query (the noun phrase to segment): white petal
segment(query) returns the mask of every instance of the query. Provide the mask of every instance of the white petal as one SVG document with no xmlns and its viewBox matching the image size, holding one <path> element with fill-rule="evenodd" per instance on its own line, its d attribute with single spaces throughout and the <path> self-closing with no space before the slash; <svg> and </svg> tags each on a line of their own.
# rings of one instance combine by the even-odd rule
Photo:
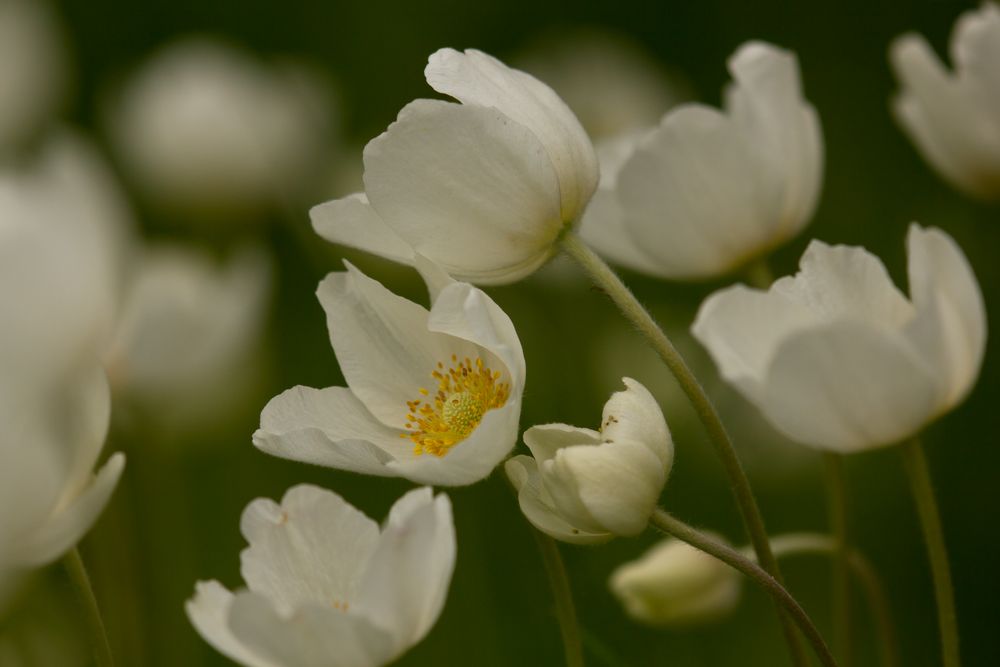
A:
<svg viewBox="0 0 1000 667">
<path fill-rule="evenodd" d="M 545 502 L 540 486 L 541 482 L 536 462 L 532 457 L 520 455 L 509 459 L 505 464 L 505 472 L 518 493 L 519 506 L 527 519 L 536 529 L 558 540 L 575 544 L 598 544 L 609 540 L 614 536 L 609 532 L 591 533 L 572 525 L 555 510 L 550 503 Z"/>
<path fill-rule="evenodd" d="M 435 623 L 445 603 L 455 563 L 456 541 L 450 501 L 443 493 L 433 499 L 430 488 L 412 490 L 395 503 L 371 559 L 360 589 L 357 608 L 391 632 L 400 652 L 421 640 Z"/>
<path fill-rule="evenodd" d="M 729 118 L 713 109 L 698 105 L 684 105 L 668 113 L 659 127 L 646 137 L 621 171 L 617 187 L 627 226 L 636 242 L 656 263 L 662 275 L 677 278 L 699 278 L 722 273 L 736 267 L 759 251 L 763 239 L 769 239 L 768 227 L 760 220 L 761 193 L 753 175 L 758 167 L 740 130 Z"/>
<path fill-rule="evenodd" d="M 326 240 L 374 254 L 404 264 L 413 264 L 413 248 L 388 226 L 370 205 L 365 194 L 357 193 L 346 197 L 326 202 L 313 207 L 310 211 L 310 216 L 314 230 Z"/>
<path fill-rule="evenodd" d="M 626 377 L 621 379 L 626 386 L 625 390 L 614 393 L 604 406 L 601 431 L 604 439 L 609 442 L 629 440 L 641 443 L 656 455 L 667 476 L 672 465 L 674 450 L 672 438 L 661 409 L 657 401 L 643 385 L 635 380 Z"/>
<path fill-rule="evenodd" d="M 561 448 L 577 445 L 599 445 L 602 441 L 602 434 L 596 431 L 557 423 L 556 424 L 536 425 L 526 430 L 522 437 L 535 460 L 540 464 L 553 458 Z"/>
<path fill-rule="evenodd" d="M 111 412 L 110 388 L 104 369 L 96 365 L 90 369 L 82 372 L 78 378 L 68 379 L 63 398 L 65 411 L 59 432 L 59 442 L 70 465 L 61 499 L 57 504 L 57 509 L 76 498 L 93 478 L 93 469 L 107 438 Z"/>
<path fill-rule="evenodd" d="M 794 334 L 781 344 L 772 363 L 758 406 L 777 428 L 793 439 L 814 447 L 845 453 L 897 442 L 915 433 L 934 411 L 937 398 L 937 381 L 931 368 L 917 356 L 902 336 L 854 321 L 840 321 Z"/>
<path fill-rule="evenodd" d="M 338 387 L 320 389 L 298 386 L 288 390 L 270 400 L 261 414 L 261 427 L 253 435 L 253 444 L 264 452 L 286 458 L 366 474 L 389 476 L 393 474 L 385 465 L 395 457 L 409 454 L 410 448 L 400 436 L 402 431 L 388 427 L 378 421 L 349 389 Z"/>
<path fill-rule="evenodd" d="M 991 112 L 995 119 L 1000 112 L 1000 68 L 996 67 L 1000 59 L 1000 9 L 992 2 L 983 2 L 978 10 L 966 12 L 956 22 L 951 42 L 952 59 L 961 76 L 970 86 L 972 93 L 987 112 Z"/>
<path fill-rule="evenodd" d="M 983 297 L 971 267 L 961 250 L 950 236 L 938 229 L 924 229 L 914 224 L 910 228 L 907 240 L 909 281 L 912 300 L 918 313 L 907 332 L 927 362 L 934 370 L 941 392 L 941 409 L 947 409 L 959 402 L 969 392 L 979 373 L 985 349 L 987 324 Z"/>
<path fill-rule="evenodd" d="M 407 421 L 407 402 L 421 397 L 418 389 L 429 387 L 435 380 L 430 376 L 437 363 L 449 360 L 452 354 L 474 356 L 472 346 L 463 347 L 452 338 L 428 331 L 428 311 L 421 306 L 396 295 L 347 263 L 347 272 L 329 274 L 319 285 L 317 295 L 326 313 L 331 342 L 342 372 L 351 390 L 378 419 L 388 426 L 402 429 Z"/>
<path fill-rule="evenodd" d="M 425 71 L 426 80 L 436 91 L 452 96 L 465 104 L 492 107 L 532 131 L 542 144 L 558 175 L 563 221 L 577 220 L 597 184 L 598 178 L 598 162 L 588 136 L 573 113 L 551 88 L 526 73 L 510 68 L 491 56 L 471 49 L 463 53 L 447 48 L 438 51 L 431 56 Z"/>
<path fill-rule="evenodd" d="M 280 505 L 268 499 L 257 499 L 247 506 L 241 518 L 241 531 L 250 545 L 241 553 L 241 572 L 250 589 L 265 596 L 284 614 L 308 602 L 331 607 L 354 601 L 365 565 L 377 546 L 378 525 L 337 495 L 321 488 L 304 484 L 288 489 Z"/>
<path fill-rule="evenodd" d="M 611 262 L 642 273 L 656 277 L 661 277 L 660 265 L 648 255 L 630 234 L 616 191 L 600 188 L 595 193 L 583 216 L 579 231 L 580 237 L 597 252 Z"/>
<path fill-rule="evenodd" d="M 233 660 L 248 667 L 283 667 L 277 663 L 262 658 L 251 651 L 238 639 L 232 633 L 228 624 L 229 611 L 234 595 L 216 581 L 201 581 L 196 583 L 196 595 L 185 603 L 186 613 L 200 635 L 217 650 Z"/>
<path fill-rule="evenodd" d="M 428 289 L 431 305 L 435 303 L 440 292 L 446 287 L 456 282 L 452 277 L 437 264 L 433 261 L 419 254 L 414 257 L 414 266 L 423 278 Z"/>
<path fill-rule="evenodd" d="M 492 108 L 464 106 L 440 101 L 418 100 L 406 106 L 386 132 L 369 142 L 364 151 L 366 191 L 372 206 L 384 221 L 419 253 L 435 261 L 454 277 L 482 282 L 511 282 L 529 274 L 550 256 L 553 242 L 565 224 L 559 212 L 559 182 L 541 143 L 528 129 Z"/>
<path fill-rule="evenodd" d="M 264 598 L 247 590 L 235 595 L 230 607 L 229 626 L 234 636 L 252 652 L 281 667 L 378 667 L 387 663 L 394 657 L 393 643 L 390 637 L 365 617 L 331 608 L 308 606 L 297 609 L 289 615 L 281 614 Z"/>
</svg>

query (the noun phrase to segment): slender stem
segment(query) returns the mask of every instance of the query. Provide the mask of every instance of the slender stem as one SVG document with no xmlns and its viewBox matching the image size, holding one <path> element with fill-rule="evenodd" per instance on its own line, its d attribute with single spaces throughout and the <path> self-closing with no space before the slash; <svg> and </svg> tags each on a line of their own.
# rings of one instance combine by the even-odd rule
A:
<svg viewBox="0 0 1000 667">
<path fill-rule="evenodd" d="M 651 516 L 650 523 L 655 527 L 665 533 L 673 536 L 711 555 L 732 567 L 757 583 L 784 609 L 806 638 L 823 665 L 827 667 L 836 667 L 837 663 L 825 643 L 822 637 L 803 608 L 778 581 L 755 562 L 738 551 L 710 537 L 671 515 L 661 508 L 656 508 Z"/>
<path fill-rule="evenodd" d="M 828 452 L 823 454 L 829 505 L 829 523 L 836 545 L 833 561 L 832 592 L 832 600 L 834 635 L 834 646 L 843 666 L 848 667 L 852 664 L 852 639 L 850 574 L 849 570 L 848 517 L 848 502 L 843 457 L 835 453 Z"/>
<path fill-rule="evenodd" d="M 562 248 L 584 268 L 596 284 L 608 294 L 629 321 L 643 333 L 674 376 L 698 415 L 726 471 L 744 523 L 758 560 L 766 571 L 770 573 L 781 583 L 782 579 L 777 561 L 771 552 L 769 540 L 760 511 L 745 473 L 728 434 L 707 394 L 664 332 L 612 269 L 577 236 L 571 231 L 562 236 Z M 808 663 L 804 647 L 790 619 L 779 609 L 779 616 L 793 662 L 797 667 L 805 667 Z"/>
<path fill-rule="evenodd" d="M 875 569 L 858 549 L 849 549 L 847 564 L 861 585 L 879 638 L 881 661 L 882 667 L 898 667 L 900 663 L 898 649 L 898 643 L 887 594 Z M 814 553 L 826 555 L 836 555 L 838 551 L 838 541 L 828 535 L 810 534 L 803 533 L 778 536 L 772 539 L 772 548 L 777 557 L 782 558 L 787 556 Z"/>
<path fill-rule="evenodd" d="M 943 660 L 944 667 L 960 667 L 959 639 L 952 581 L 940 515 L 934 493 L 927 462 L 919 440 L 915 438 L 901 445 L 904 466 L 906 470 L 922 528 L 927 549 L 934 585 Z"/>
<path fill-rule="evenodd" d="M 91 585 L 90 580 L 78 549 L 75 547 L 63 557 L 63 564 L 73 585 L 80 607 L 84 615 L 97 667 L 112 667 L 114 663 L 107 635 L 96 598 Z"/>
<path fill-rule="evenodd" d="M 545 569 L 548 576 L 555 603 L 557 617 L 563 644 L 567 667 L 583 667 L 584 663 L 581 639 L 569 579 L 556 542 L 553 538 L 531 527 L 532 532 L 542 556 Z"/>
</svg>

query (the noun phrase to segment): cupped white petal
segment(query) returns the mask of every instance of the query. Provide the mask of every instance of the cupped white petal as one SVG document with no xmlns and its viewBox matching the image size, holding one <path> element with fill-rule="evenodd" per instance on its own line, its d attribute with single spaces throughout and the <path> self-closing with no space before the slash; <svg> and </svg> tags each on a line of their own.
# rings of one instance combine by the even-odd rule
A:
<svg viewBox="0 0 1000 667">
<path fill-rule="evenodd" d="M 379 533 L 377 524 L 334 493 L 318 487 L 302 484 L 289 489 L 280 504 L 261 498 L 249 503 L 241 518 L 241 530 L 249 545 L 241 554 L 241 572 L 250 589 L 268 599 L 281 614 L 287 615 L 309 603 L 330 608 L 344 608 L 356 600 L 363 572 L 377 545 Z"/>
<path fill-rule="evenodd" d="M 573 544 L 596 544 L 608 541 L 615 536 L 609 532 L 589 532 L 571 524 L 556 510 L 542 489 L 542 483 L 536 460 L 529 456 L 520 455 L 509 459 L 505 464 L 505 472 L 518 494 L 519 505 L 526 518 L 535 528 L 556 539 Z"/>
<path fill-rule="evenodd" d="M 386 132 L 369 142 L 364 151 L 366 193 L 373 208 L 391 229 L 417 252 L 440 264 L 450 275 L 479 282 L 511 282 L 529 274 L 550 256 L 553 243 L 566 222 L 559 211 L 560 182 L 541 142 L 529 129 L 493 108 L 465 106 L 441 101 L 418 100 L 406 106 Z"/>
<path fill-rule="evenodd" d="M 298 385 L 271 399 L 262 411 L 260 427 L 253 435 L 253 444 L 262 451 L 285 458 L 366 474 L 389 476 L 395 474 L 385 465 L 394 458 L 407 455 L 412 448 L 400 437 L 401 431 L 386 426 L 373 416 L 359 399 L 347 388 L 333 387 L 319 390 Z"/>
<path fill-rule="evenodd" d="M 793 439 L 817 448 L 844 453 L 895 443 L 912 434 L 935 412 L 938 394 L 934 370 L 898 332 L 888 332 L 879 327 L 851 320 L 838 321 L 792 334 L 779 345 L 757 402 L 762 411 L 777 428 Z"/>
<path fill-rule="evenodd" d="M 532 426 L 523 433 L 523 439 L 536 461 L 540 464 L 553 458 L 559 450 L 565 447 L 577 445 L 599 445 L 602 441 L 602 435 L 597 431 L 576 427 L 564 424 L 549 424 Z"/>
<path fill-rule="evenodd" d="M 940 409 L 945 410 L 960 402 L 971 389 L 979 373 L 985 350 L 987 328 L 985 306 L 981 291 L 967 259 L 953 239 L 939 229 L 926 229 L 914 224 L 910 227 L 907 239 L 908 268 L 911 297 L 917 314 L 905 331 L 938 380 Z"/>
<path fill-rule="evenodd" d="M 450 500 L 443 493 L 434 498 L 430 488 L 424 487 L 409 492 L 395 503 L 369 562 L 359 589 L 356 608 L 359 613 L 376 620 L 392 634 L 400 652 L 423 638 L 438 619 L 445 602 L 456 558 L 456 540 Z"/>
<path fill-rule="evenodd" d="M 229 613 L 234 595 L 215 580 L 197 582 L 195 595 L 185 603 L 185 610 L 190 620 L 202 638 L 223 654 L 246 667 L 285 667 L 278 663 L 261 657 L 249 649 L 233 634 L 229 627 Z"/>
<path fill-rule="evenodd" d="M 1000 69 L 997 65 L 1000 61 L 1000 7 L 991 2 L 983 2 L 978 10 L 964 13 L 956 22 L 951 42 L 952 60 L 960 70 L 960 74 L 970 87 L 970 92 L 984 108 L 996 118 L 1000 115 Z"/>
<path fill-rule="evenodd" d="M 626 377 L 621 379 L 627 388 L 613 394 L 604 407 L 601 430 L 603 438 L 608 442 L 631 441 L 641 443 L 659 459 L 661 466 L 667 476 L 672 465 L 674 449 L 671 435 L 659 404 L 649 391 L 641 383 Z"/>
<path fill-rule="evenodd" d="M 322 237 L 328 241 L 374 254 L 407 265 L 412 264 L 414 260 L 412 246 L 405 241 L 384 221 L 370 204 L 365 193 L 357 193 L 346 197 L 326 202 L 313 207 L 309 212 L 314 230 Z"/>
<path fill-rule="evenodd" d="M 552 89 L 528 74 L 511 68 L 491 56 L 472 49 L 461 52 L 446 47 L 431 55 L 425 73 L 428 84 L 437 91 L 451 96 L 467 105 L 494 108 L 515 122 L 529 129 L 541 143 L 558 177 L 562 221 L 569 222 L 577 220 L 598 183 L 598 162 L 588 136 L 573 113 Z"/>
<path fill-rule="evenodd" d="M 79 377 L 67 378 L 63 387 L 56 398 L 61 409 L 61 418 L 52 420 L 52 427 L 57 429 L 52 442 L 62 449 L 62 454 L 69 464 L 63 487 L 63 493 L 56 508 L 78 497 L 84 487 L 93 482 L 93 468 L 105 443 L 110 423 L 111 409 L 110 389 L 106 374 L 94 359 L 92 368 L 79 373 Z"/>
</svg>

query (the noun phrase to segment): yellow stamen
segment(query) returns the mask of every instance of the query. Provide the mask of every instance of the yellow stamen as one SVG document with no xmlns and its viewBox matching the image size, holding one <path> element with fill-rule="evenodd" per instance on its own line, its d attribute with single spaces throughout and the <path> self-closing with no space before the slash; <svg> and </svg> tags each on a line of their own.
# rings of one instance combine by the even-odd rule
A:
<svg viewBox="0 0 1000 667">
<path fill-rule="evenodd" d="M 477 358 L 474 362 L 468 358 L 459 361 L 456 355 L 451 355 L 453 365 L 446 370 L 441 362 L 430 375 L 437 381 L 437 388 L 430 401 L 415 400 L 407 402 L 406 427 L 413 431 L 400 435 L 413 441 L 415 455 L 428 453 L 441 457 L 475 430 L 488 410 L 502 407 L 509 397 L 510 387 L 508 383 L 500 382 L 501 373 L 485 366 L 481 358 Z M 423 387 L 418 392 L 424 396 L 430 396 L 431 392 Z"/>
</svg>

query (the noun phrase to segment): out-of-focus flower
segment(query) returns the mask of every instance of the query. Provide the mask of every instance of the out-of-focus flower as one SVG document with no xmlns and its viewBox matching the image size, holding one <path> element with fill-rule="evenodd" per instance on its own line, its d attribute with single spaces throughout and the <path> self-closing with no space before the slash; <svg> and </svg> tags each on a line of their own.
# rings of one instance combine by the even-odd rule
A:
<svg viewBox="0 0 1000 667">
<path fill-rule="evenodd" d="M 518 492 L 520 506 L 526 517 L 536 528 L 557 539 L 577 544 L 596 543 L 617 536 L 634 536 L 645 528 L 671 468 L 673 459 L 673 441 L 661 411 L 652 395 L 638 382 L 624 377 L 626 389 L 616 393 L 605 404 L 600 431 L 559 424 L 535 426 L 524 432 L 524 440 L 534 456 L 517 456 L 506 462 L 505 471 Z"/>
<path fill-rule="evenodd" d="M 253 501 L 242 514 L 241 531 L 250 545 L 241 553 L 241 571 L 248 588 L 232 593 L 216 581 L 198 582 L 195 596 L 186 605 L 188 616 L 203 638 L 228 657 L 248 667 L 287 667 L 309 665 L 372 667 L 387 664 L 421 640 L 435 623 L 445 603 L 456 556 L 456 542 L 450 502 L 444 494 L 434 497 L 430 488 L 414 489 L 396 501 L 381 532 L 377 524 L 332 492 L 302 484 L 287 491 L 280 505 L 266 498 Z"/>
<path fill-rule="evenodd" d="M 798 65 L 794 54 L 764 43 L 752 42 L 741 47 L 728 62 L 735 81 L 726 91 L 726 112 L 696 104 L 681 105 L 665 115 L 659 126 L 647 134 L 622 137 L 602 150 L 601 184 L 581 226 L 581 236 L 613 261 L 642 272 L 669 279 L 704 279 L 730 272 L 788 240 L 808 222 L 816 205 L 822 179 L 823 145 L 819 121 L 813 107 L 802 98 Z"/>
<path fill-rule="evenodd" d="M 550 257 L 560 233 L 578 221 L 598 181 L 597 159 L 587 135 L 566 104 L 545 84 L 481 52 L 442 49 L 431 56 L 424 74 L 431 87 L 460 101 L 417 100 L 407 105 L 386 132 L 372 140 L 364 149 L 365 192 L 319 205 L 310 212 L 316 231 L 329 240 L 402 262 L 412 262 L 415 252 L 428 258 L 459 279 L 482 283 L 510 283 L 531 273 Z"/>
<path fill-rule="evenodd" d="M 535 40 L 517 61 L 519 68 L 546 82 L 566 103 L 575 114 L 592 139 L 597 143 L 654 126 L 668 109 L 682 99 L 680 87 L 643 47 L 623 34 L 589 28 L 568 32 L 560 30 L 558 34 L 546 34 Z"/>
<path fill-rule="evenodd" d="M 1000 199 L 1000 7 L 985 1 L 978 10 L 965 12 L 956 23 L 951 41 L 951 57 L 955 72 L 948 72 L 924 38 L 917 34 L 907 34 L 895 39 L 890 50 L 890 60 L 902 88 L 893 101 L 893 109 L 898 121 L 927 161 L 953 186 L 972 196 L 987 199 Z"/>
<path fill-rule="evenodd" d="M 51 9 L 44 0 L 0 0 L 0 102 L 0 155 L 26 141 L 49 119 L 61 100 L 66 82 L 66 67 L 63 38 Z"/>
<path fill-rule="evenodd" d="M 692 332 L 708 349 L 724 378 L 738 388 L 779 430 L 801 443 L 827 450 L 850 452 L 899 442 L 962 401 L 978 377 L 986 340 L 985 308 L 979 286 L 963 253 L 945 232 L 912 225 L 907 239 L 910 300 L 895 287 L 880 260 L 861 248 L 827 245 L 814 240 L 802 258 L 798 275 L 779 279 L 766 293 L 739 285 L 715 293 L 702 304 Z"/>
<path fill-rule="evenodd" d="M 152 59 L 112 101 L 108 114 L 108 130 L 119 155 L 141 189 L 158 204 L 183 214 L 224 218 L 251 214 L 287 195 L 300 193 L 305 183 L 312 183 L 326 147 L 332 106 L 328 93 L 317 77 L 302 67 L 261 63 L 237 48 L 207 39 L 188 39 L 170 45 Z"/>
<path fill-rule="evenodd" d="M 432 293 L 431 310 L 399 297 L 349 264 L 346 272 L 331 273 L 320 283 L 317 294 L 326 313 L 331 342 L 348 386 L 320 389 L 297 386 L 272 399 L 262 412 L 260 429 L 252 436 L 256 447 L 279 456 L 367 474 L 403 477 L 423 484 L 466 485 L 486 477 L 516 443 L 525 372 L 523 352 L 511 320 L 484 292 L 466 283 L 455 282 L 418 257 Z"/>
<path fill-rule="evenodd" d="M 659 542 L 638 559 L 619 566 L 610 576 L 609 585 L 612 592 L 619 600 L 628 614 L 637 621 L 656 626 L 675 626 L 696 624 L 715 620 L 728 614 L 736 608 L 741 594 L 741 575 L 729 566 L 708 554 L 674 538 L 668 538 Z"/>
<path fill-rule="evenodd" d="M 225 398 L 234 393 L 233 378 L 244 367 L 253 363 L 249 357 L 261 339 L 270 289 L 270 263 L 266 254 L 259 248 L 245 248 L 221 265 L 204 253 L 179 246 L 153 246 L 138 258 L 122 305 L 115 338 L 107 357 L 112 383 L 124 394 L 143 403 L 154 412 L 166 412 L 169 421 L 193 411 L 197 417 L 203 407 L 214 412 L 227 403 Z"/>
</svg>

